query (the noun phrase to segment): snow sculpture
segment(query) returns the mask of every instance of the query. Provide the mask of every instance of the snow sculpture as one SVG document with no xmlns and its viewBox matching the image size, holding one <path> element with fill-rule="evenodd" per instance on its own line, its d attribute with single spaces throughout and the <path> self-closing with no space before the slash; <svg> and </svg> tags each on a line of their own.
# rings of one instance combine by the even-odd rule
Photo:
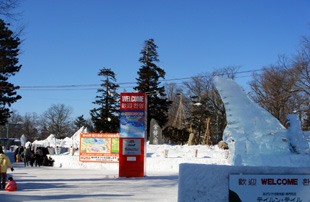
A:
<svg viewBox="0 0 310 202">
<path fill-rule="evenodd" d="M 307 153 L 309 148 L 309 146 L 302 130 L 300 121 L 297 115 L 295 114 L 289 114 L 287 117 L 289 124 L 289 126 L 287 132 L 287 136 L 291 152 L 300 153 Z"/>
<path fill-rule="evenodd" d="M 236 82 L 230 79 L 215 77 L 215 84 L 224 103 L 226 111 L 227 126 L 226 127 L 223 136 L 223 140 L 228 143 L 230 152 L 229 162 L 234 165 L 242 165 L 255 166 L 266 165 L 266 161 L 269 161 L 270 166 L 285 166 L 293 159 L 287 156 L 291 154 L 292 148 L 299 152 L 305 152 L 307 148 L 305 139 L 301 137 L 302 132 L 300 128 L 298 140 L 295 137 L 296 120 L 291 118 L 294 127 L 292 127 L 287 131 L 283 125 L 274 117 L 268 112 L 257 104 L 252 101 L 238 85 Z M 291 134 L 288 139 L 288 133 Z"/>
<path fill-rule="evenodd" d="M 20 137 L 21 145 L 22 146 L 24 147 L 26 142 L 26 138 L 24 134 Z"/>
</svg>

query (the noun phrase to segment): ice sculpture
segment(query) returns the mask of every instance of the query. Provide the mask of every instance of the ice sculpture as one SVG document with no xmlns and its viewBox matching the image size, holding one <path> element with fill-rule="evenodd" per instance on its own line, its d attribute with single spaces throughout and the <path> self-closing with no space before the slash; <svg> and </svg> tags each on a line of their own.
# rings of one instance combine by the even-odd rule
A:
<svg viewBox="0 0 310 202">
<path fill-rule="evenodd" d="M 270 166 L 283 166 L 288 164 L 294 158 L 288 156 L 292 154 L 292 148 L 294 148 L 300 152 L 305 153 L 308 147 L 305 138 L 302 137 L 302 130 L 297 134 L 293 128 L 289 131 L 274 117 L 268 112 L 250 99 L 234 80 L 219 77 L 215 77 L 215 84 L 224 103 L 226 111 L 227 124 L 223 136 L 223 140 L 228 143 L 230 152 L 229 162 L 234 165 L 244 165 L 253 166 L 266 165 L 266 161 L 269 161 Z M 294 138 L 296 135 L 299 135 L 299 138 Z M 288 133 L 291 135 L 288 137 Z M 301 157 L 297 157 L 298 160 Z"/>
</svg>

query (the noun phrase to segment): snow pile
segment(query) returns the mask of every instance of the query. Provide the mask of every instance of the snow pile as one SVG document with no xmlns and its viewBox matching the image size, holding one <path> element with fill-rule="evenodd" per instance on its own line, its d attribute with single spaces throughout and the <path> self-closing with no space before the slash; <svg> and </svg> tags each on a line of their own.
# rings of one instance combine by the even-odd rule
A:
<svg viewBox="0 0 310 202">
<path fill-rule="evenodd" d="M 178 173 L 180 164 L 183 163 L 216 164 L 221 165 L 229 165 L 228 161 L 225 157 L 227 151 L 218 148 L 218 146 L 207 146 L 199 145 L 193 146 L 183 145 L 185 146 L 162 144 L 164 145 L 151 145 L 147 144 L 146 172 L 171 172 Z M 69 168 L 87 168 L 110 170 L 118 170 L 119 166 L 118 163 L 107 163 L 85 162 L 79 162 L 79 152 L 77 151 L 73 156 L 68 152 L 61 155 L 53 155 L 52 157 L 55 161 L 54 167 Z M 165 159 L 163 152 L 164 150 L 168 151 L 168 155 Z M 195 157 L 196 149 L 197 151 L 197 157 Z"/>
<path fill-rule="evenodd" d="M 87 128 L 83 126 L 77 131 L 76 131 L 72 137 L 67 137 L 63 139 L 56 139 L 54 134 L 52 134 L 44 140 L 36 140 L 31 144 L 36 147 L 60 147 L 71 148 L 71 147 L 75 148 L 79 148 L 80 142 L 80 134 L 83 133 L 89 133 L 88 129 Z"/>
<path fill-rule="evenodd" d="M 309 149 L 306 140 L 302 131 L 297 129 L 297 122 L 293 116 L 290 117 L 292 129 L 286 130 L 279 121 L 264 109 L 252 101 L 237 84 L 234 80 L 216 77 L 215 82 L 217 88 L 225 105 L 227 122 L 228 123 L 223 136 L 224 141 L 228 143 L 230 152 L 230 163 L 234 165 L 238 165 L 261 166 L 265 165 L 276 166 L 281 166 L 292 165 L 303 160 L 306 160 L 303 165 L 309 165 L 309 155 L 296 155 L 296 153 L 308 153 Z"/>
</svg>

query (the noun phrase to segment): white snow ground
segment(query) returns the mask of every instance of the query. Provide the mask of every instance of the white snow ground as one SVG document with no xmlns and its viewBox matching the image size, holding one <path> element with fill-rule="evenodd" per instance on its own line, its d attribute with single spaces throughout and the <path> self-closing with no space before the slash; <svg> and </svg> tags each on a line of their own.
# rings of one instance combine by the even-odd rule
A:
<svg viewBox="0 0 310 202">
<path fill-rule="evenodd" d="M 8 171 L 8 174 L 13 176 L 18 184 L 18 191 L 14 192 L 8 192 L 0 189 L 0 202 L 13 201 L 80 201 L 155 201 L 166 202 L 177 201 L 178 191 L 178 171 L 180 163 L 192 163 L 207 164 L 228 165 L 228 161 L 225 157 L 225 151 L 220 149 L 216 146 L 212 147 L 199 145 L 197 146 L 175 146 L 163 144 L 165 145 L 148 145 L 146 165 L 146 177 L 142 178 L 118 178 L 118 164 L 94 163 L 86 163 L 78 162 L 78 154 L 73 156 L 68 153 L 61 155 L 55 155 L 51 156 L 56 160 L 54 167 L 24 167 L 22 163 L 14 163 L 15 172 Z M 164 148 L 168 150 L 168 158 L 164 158 L 163 153 Z M 198 149 L 198 156 L 195 158 L 195 150 Z M 211 173 L 217 171 L 207 171 Z"/>
</svg>

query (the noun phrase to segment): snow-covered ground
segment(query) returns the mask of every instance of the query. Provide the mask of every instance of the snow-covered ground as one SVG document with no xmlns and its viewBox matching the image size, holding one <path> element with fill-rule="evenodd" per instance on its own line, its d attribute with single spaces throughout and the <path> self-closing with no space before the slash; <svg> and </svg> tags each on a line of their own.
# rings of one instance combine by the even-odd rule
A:
<svg viewBox="0 0 310 202">
<path fill-rule="evenodd" d="M 146 177 L 140 178 L 118 178 L 118 163 L 86 163 L 78 161 L 78 152 L 73 156 L 68 153 L 52 156 L 55 160 L 55 167 L 24 167 L 22 163 L 14 163 L 15 172 L 8 171 L 8 174 L 13 176 L 19 187 L 17 192 L 8 192 L 1 190 L 1 202 L 12 201 L 110 201 L 177 201 L 178 191 L 178 175 L 179 163 L 195 163 L 204 164 L 229 165 L 225 156 L 227 153 L 216 146 L 209 147 L 200 145 L 196 146 L 187 146 L 169 145 L 166 144 L 162 145 L 147 145 Z M 168 150 L 168 157 L 164 158 L 163 150 Z M 195 158 L 195 150 L 198 150 L 198 154 Z"/>
<path fill-rule="evenodd" d="M 202 146 L 204 145 L 190 146 L 185 145 L 183 146 L 162 144 L 164 145 L 151 145 L 147 144 L 147 152 L 146 167 L 147 171 L 173 172 L 177 173 L 179 170 L 179 163 L 194 163 L 209 164 L 228 165 L 228 161 L 225 157 L 227 154 L 228 150 L 224 151 L 224 150 L 218 148 L 218 146 Z M 55 167 L 70 168 L 84 168 L 107 169 L 118 170 L 118 163 L 97 163 L 79 162 L 78 157 L 78 152 L 77 151 L 73 157 L 69 152 L 62 155 L 55 155 L 51 156 L 55 159 Z M 164 150 L 168 151 L 168 158 L 164 158 L 163 152 Z M 195 157 L 195 152 L 197 149 L 197 157 Z"/>
<path fill-rule="evenodd" d="M 265 110 L 249 99 L 242 90 L 234 81 L 220 78 L 216 78 L 217 87 L 223 99 L 227 113 L 227 120 L 228 124 L 224 132 L 223 138 L 229 145 L 229 152 L 218 148 L 218 146 L 199 146 L 157 145 L 147 145 L 146 176 L 142 178 L 118 178 L 118 163 L 93 163 L 79 162 L 78 153 L 71 156 L 69 152 L 61 155 L 53 155 L 55 162 L 55 167 L 25 168 L 20 164 L 15 164 L 16 170 L 12 174 L 19 185 L 19 190 L 15 192 L 9 192 L 1 191 L 0 201 L 101 201 L 190 201 L 183 198 L 178 200 L 178 185 L 188 197 L 192 193 L 198 201 L 223 201 L 222 196 L 227 199 L 228 191 L 228 171 L 224 176 L 222 171 L 239 168 L 238 173 L 245 173 L 250 171 L 247 167 L 261 167 L 253 172 L 257 173 L 279 170 L 275 167 L 281 167 L 284 173 L 294 174 L 295 168 L 302 167 L 301 173 L 310 175 L 310 158 L 308 141 L 310 135 L 302 131 L 296 115 L 290 115 L 288 118 L 290 126 L 287 130 L 273 117 Z M 45 140 L 33 142 L 33 146 L 56 147 L 54 146 L 79 148 L 80 133 L 85 133 L 88 129 L 82 128 L 70 138 L 58 140 L 52 135 Z M 188 163 L 181 166 L 182 170 L 179 177 L 179 167 L 180 163 Z M 164 149 L 168 151 L 167 159 L 163 154 Z M 212 197 L 206 195 L 211 192 L 217 195 Z M 200 166 L 202 164 L 214 166 Z M 199 155 L 195 156 L 197 150 Z M 203 175 L 207 172 L 209 176 Z M 208 183 L 211 179 L 213 183 Z M 196 166 L 192 164 L 201 164 Z"/>
</svg>

